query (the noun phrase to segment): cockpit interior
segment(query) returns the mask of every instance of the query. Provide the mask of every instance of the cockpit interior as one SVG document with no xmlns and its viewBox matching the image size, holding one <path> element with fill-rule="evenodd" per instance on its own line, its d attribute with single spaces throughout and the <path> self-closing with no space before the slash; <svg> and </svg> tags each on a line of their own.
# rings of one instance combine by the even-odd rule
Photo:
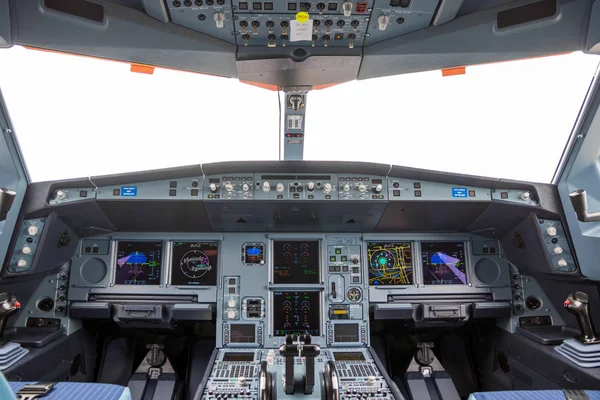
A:
<svg viewBox="0 0 600 400">
<path fill-rule="evenodd" d="M 0 0 L 0 54 L 15 48 L 80 56 L 129 64 L 132 72 L 146 74 L 162 69 L 238 80 L 259 90 L 278 92 L 278 159 L 205 162 L 199 150 L 196 164 L 87 176 L 69 152 L 88 151 L 98 137 L 87 137 L 70 149 L 58 139 L 50 151 L 55 163 L 72 173 L 68 179 L 33 180 L 27 170 L 31 160 L 19 145 L 21 124 L 13 123 L 10 96 L 0 98 L 0 400 L 212 400 L 235 399 L 274 400 L 577 400 L 600 399 L 600 270 L 600 82 L 595 70 L 560 149 L 551 182 L 536 182 L 403 166 L 401 145 L 395 162 L 308 160 L 306 147 L 320 140 L 313 118 L 310 97 L 347 83 L 434 70 L 451 80 L 477 66 L 579 52 L 593 58 L 600 54 L 600 0 L 370 0 L 366 1 L 114 0 Z M 329 120 L 386 119 L 390 147 L 398 135 L 403 102 L 412 101 L 397 93 L 373 100 L 397 104 L 399 115 L 366 115 L 357 109 L 328 113 Z M 357 143 L 368 131 L 339 132 L 338 142 Z M 225 121 L 216 132 L 203 131 L 198 135 L 232 135 Z M 231 119 L 244 103 L 231 92 Z M 486 138 L 486 152 L 493 153 L 500 136 Z M 146 137 L 159 148 L 166 137 Z M 54 125 L 38 135 L 54 134 L 62 128 Z M 499 109 L 498 118 L 511 120 L 510 113 Z M 37 118 L 32 108 L 26 118 Z"/>
</svg>

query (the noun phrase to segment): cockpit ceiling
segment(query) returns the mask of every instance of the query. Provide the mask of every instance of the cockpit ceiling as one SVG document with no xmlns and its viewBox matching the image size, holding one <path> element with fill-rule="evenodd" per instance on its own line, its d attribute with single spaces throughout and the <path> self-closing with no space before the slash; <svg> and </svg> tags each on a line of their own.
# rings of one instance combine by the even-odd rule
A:
<svg viewBox="0 0 600 400">
<path fill-rule="evenodd" d="M 9 14 L 11 24 L 0 24 L 0 43 L 52 50 L 160 67 L 172 68 L 239 79 L 243 81 L 278 87 L 327 85 L 362 79 L 578 51 L 592 52 L 599 48 L 600 31 L 586 28 L 600 25 L 600 6 L 590 0 L 486 1 L 466 0 L 351 0 L 297 2 L 293 1 L 251 2 L 236 0 L 115 0 L 24 0 L 0 6 L 0 14 L 5 20 Z"/>
</svg>

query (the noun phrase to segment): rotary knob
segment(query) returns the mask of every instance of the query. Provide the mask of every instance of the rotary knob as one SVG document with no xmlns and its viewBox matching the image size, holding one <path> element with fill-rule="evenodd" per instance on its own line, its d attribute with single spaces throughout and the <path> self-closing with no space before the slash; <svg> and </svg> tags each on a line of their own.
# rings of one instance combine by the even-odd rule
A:
<svg viewBox="0 0 600 400">
<path fill-rule="evenodd" d="M 63 200 L 67 197 L 65 192 L 61 190 L 58 190 L 56 193 L 56 199 L 61 200 Z"/>
<path fill-rule="evenodd" d="M 332 191 L 332 187 L 331 183 L 325 183 L 323 186 L 323 192 L 326 193 L 330 193 Z"/>
<path fill-rule="evenodd" d="M 564 259 L 560 259 L 559 261 L 558 259 L 557 266 L 563 268 L 564 268 L 568 266 L 568 262 Z"/>
<path fill-rule="evenodd" d="M 243 376 L 239 376 L 237 379 L 237 384 L 241 386 L 246 384 L 246 378 Z"/>
<path fill-rule="evenodd" d="M 22 253 L 26 255 L 28 255 L 32 253 L 32 249 L 28 246 L 24 246 L 22 249 Z"/>
<path fill-rule="evenodd" d="M 311 192 L 314 191 L 315 186 L 314 182 L 310 181 L 312 182 L 308 182 L 306 186 L 307 190 Z"/>
<path fill-rule="evenodd" d="M 234 186 L 229 182 L 227 182 L 224 186 L 225 190 L 228 192 L 232 192 L 234 190 Z"/>
<path fill-rule="evenodd" d="M 361 183 L 360 185 L 359 183 L 358 190 L 361 192 L 365 192 L 367 188 L 366 187 L 365 185 Z"/>
<path fill-rule="evenodd" d="M 32 225 L 28 227 L 27 230 L 29 236 L 35 236 L 38 232 L 39 230 L 37 226 L 36 225 Z"/>
<path fill-rule="evenodd" d="M 552 226 L 549 226 L 546 231 L 549 236 L 555 236 L 557 235 L 557 231 L 556 227 Z"/>
<path fill-rule="evenodd" d="M 209 186 L 209 190 L 213 193 L 217 192 L 217 188 L 216 184 L 212 183 Z"/>
<path fill-rule="evenodd" d="M 555 255 L 558 255 L 563 253 L 563 251 L 562 247 L 558 246 L 556 246 L 553 251 Z"/>
<path fill-rule="evenodd" d="M 249 185 L 246 183 L 245 182 L 242 186 L 242 190 L 244 191 L 248 191 L 249 189 Z"/>
<path fill-rule="evenodd" d="M 377 184 L 375 188 L 374 189 L 375 193 L 379 193 L 381 192 L 383 188 L 382 184 Z"/>
<path fill-rule="evenodd" d="M 350 189 L 350 185 L 348 184 L 344 184 L 342 188 L 344 192 L 348 192 Z"/>
<path fill-rule="evenodd" d="M 278 183 L 276 186 L 276 191 L 279 193 L 283 192 L 285 190 L 285 186 L 281 183 Z"/>
<path fill-rule="evenodd" d="M 236 302 L 235 299 L 230 299 L 227 304 L 229 308 L 233 308 L 236 306 Z"/>
<path fill-rule="evenodd" d="M 530 193 L 526 191 L 526 192 L 521 193 L 520 198 L 524 201 L 530 200 L 531 195 Z"/>
<path fill-rule="evenodd" d="M 234 310 L 231 310 L 227 311 L 227 317 L 230 319 L 234 319 L 236 315 L 236 312 Z"/>
<path fill-rule="evenodd" d="M 367 379 L 367 383 L 370 385 L 375 385 L 377 380 L 375 376 L 368 376 Z"/>
<path fill-rule="evenodd" d="M 20 259 L 19 261 L 18 259 L 17 266 L 21 268 L 25 268 L 27 265 L 27 264 L 26 260 L 22 259 Z"/>
<path fill-rule="evenodd" d="M 262 190 L 266 193 L 270 192 L 270 183 L 267 181 L 266 181 L 263 183 Z"/>
</svg>

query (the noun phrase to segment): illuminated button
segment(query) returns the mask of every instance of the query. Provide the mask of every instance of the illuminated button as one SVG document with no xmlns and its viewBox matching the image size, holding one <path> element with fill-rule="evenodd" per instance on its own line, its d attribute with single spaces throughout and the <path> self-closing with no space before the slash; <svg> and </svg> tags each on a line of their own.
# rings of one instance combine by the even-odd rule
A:
<svg viewBox="0 0 600 400">
<path fill-rule="evenodd" d="M 335 254 L 341 254 L 341 250 L 343 249 L 340 248 L 336 248 L 335 250 Z"/>
<path fill-rule="evenodd" d="M 37 226 L 35 225 L 30 225 L 27 229 L 28 234 L 31 236 L 35 236 L 38 232 L 39 230 Z"/>
<path fill-rule="evenodd" d="M 341 256 L 341 261 L 346 262 L 347 260 L 347 256 Z"/>
<path fill-rule="evenodd" d="M 330 262 L 336 262 L 336 256 L 330 256 Z"/>
</svg>

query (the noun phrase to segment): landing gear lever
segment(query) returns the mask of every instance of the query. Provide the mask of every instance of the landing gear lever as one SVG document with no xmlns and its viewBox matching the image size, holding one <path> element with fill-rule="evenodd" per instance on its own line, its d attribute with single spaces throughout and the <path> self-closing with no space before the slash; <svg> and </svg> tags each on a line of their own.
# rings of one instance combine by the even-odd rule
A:
<svg viewBox="0 0 600 400">
<path fill-rule="evenodd" d="M 596 337 L 594 327 L 589 312 L 589 299 L 587 294 L 579 291 L 568 295 L 568 296 L 564 303 L 565 308 L 576 316 L 582 336 L 576 339 L 585 344 L 591 344 L 600 343 L 600 338 Z"/>
<path fill-rule="evenodd" d="M 8 318 L 17 311 L 21 307 L 20 303 L 14 295 L 7 293 L 0 293 L 0 346 L 2 346 L 8 342 L 3 339 L 5 329 Z"/>
</svg>

